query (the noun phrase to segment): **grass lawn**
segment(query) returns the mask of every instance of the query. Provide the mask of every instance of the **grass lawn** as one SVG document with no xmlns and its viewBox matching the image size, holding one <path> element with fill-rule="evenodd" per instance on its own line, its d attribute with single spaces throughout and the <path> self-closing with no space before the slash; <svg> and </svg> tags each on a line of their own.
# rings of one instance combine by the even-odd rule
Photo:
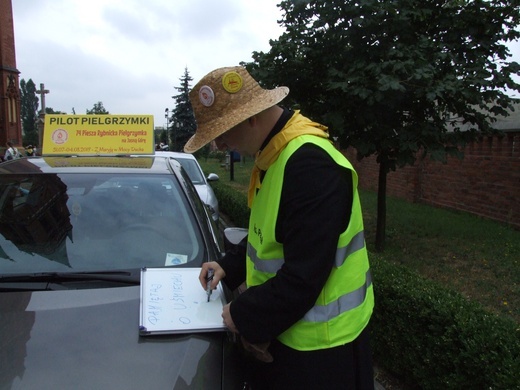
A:
<svg viewBox="0 0 520 390">
<path fill-rule="evenodd" d="M 413 204 L 397 198 L 387 197 L 386 250 L 381 253 L 376 253 L 374 247 L 377 212 L 376 206 L 377 194 L 373 192 L 359 191 L 364 215 L 367 244 L 371 256 L 411 268 L 428 278 L 437 281 L 450 288 L 454 288 L 468 298 L 477 301 L 492 312 L 511 317 L 520 324 L 520 232 L 499 223 L 474 216 L 470 214 L 442 209 L 420 204 Z M 217 173 L 221 181 L 241 191 L 247 192 L 250 171 L 253 163 L 251 158 L 245 163 L 234 163 L 234 180 L 230 182 L 230 173 L 217 159 L 200 159 L 199 161 L 206 175 L 212 172 Z"/>
</svg>

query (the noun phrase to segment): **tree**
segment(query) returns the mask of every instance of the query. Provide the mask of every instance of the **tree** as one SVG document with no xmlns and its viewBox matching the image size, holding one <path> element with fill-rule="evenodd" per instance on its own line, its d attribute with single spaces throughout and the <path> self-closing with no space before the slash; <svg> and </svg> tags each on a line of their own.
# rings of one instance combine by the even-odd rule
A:
<svg viewBox="0 0 520 390">
<path fill-rule="evenodd" d="M 66 113 L 59 111 L 55 111 L 53 108 L 49 107 L 45 107 L 45 114 L 66 114 Z"/>
<path fill-rule="evenodd" d="M 505 43 L 519 39 L 520 5 L 518 1 L 496 0 L 396 0 L 392 1 L 370 0 L 309 0 L 295 1 L 283 0 L 280 5 L 284 13 L 281 22 L 286 30 L 278 39 L 270 42 L 271 48 L 268 53 L 253 52 L 254 62 L 245 65 L 267 88 L 282 84 L 290 87 L 289 103 L 298 102 L 305 114 L 328 125 L 332 136 L 337 137 L 342 147 L 354 146 L 359 159 L 375 154 L 379 163 L 377 249 L 384 250 L 386 218 L 386 179 L 388 172 L 427 156 L 437 161 L 445 161 L 448 155 L 462 157 L 461 147 L 478 136 L 494 132 L 492 125 L 498 115 L 507 115 L 513 100 L 504 92 L 506 87 L 519 92 L 520 86 L 510 76 L 520 74 L 520 64 L 506 61 L 511 56 Z"/>
<path fill-rule="evenodd" d="M 92 109 L 91 110 L 87 109 L 86 112 L 87 115 L 108 115 L 109 113 L 104 107 L 102 102 L 100 101 L 98 101 L 98 102 L 94 104 Z"/>
<path fill-rule="evenodd" d="M 192 106 L 189 99 L 190 83 L 193 79 L 189 75 L 188 69 L 186 67 L 185 70 L 184 75 L 179 79 L 181 83 L 179 87 L 175 87 L 179 94 L 171 97 L 175 100 L 176 105 L 169 120 L 170 138 L 174 144 L 169 146 L 175 151 L 181 151 L 188 140 L 195 132 L 196 128 L 196 124 Z"/>
<path fill-rule="evenodd" d="M 168 134 L 167 130 L 162 130 L 160 133 L 158 143 L 168 144 Z"/>
<path fill-rule="evenodd" d="M 26 145 L 30 144 L 37 145 L 39 137 L 36 123 L 38 116 L 37 112 L 39 104 L 39 100 L 36 94 L 36 85 L 30 78 L 27 82 L 22 78 L 20 82 L 21 102 L 21 115 L 23 134 L 23 143 Z"/>
</svg>

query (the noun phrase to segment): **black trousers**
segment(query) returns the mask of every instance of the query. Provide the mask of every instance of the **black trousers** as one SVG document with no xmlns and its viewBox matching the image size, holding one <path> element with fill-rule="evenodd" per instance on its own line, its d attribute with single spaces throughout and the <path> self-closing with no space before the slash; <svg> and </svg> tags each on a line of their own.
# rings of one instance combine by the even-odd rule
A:
<svg viewBox="0 0 520 390">
<path fill-rule="evenodd" d="M 252 390 L 289 390 L 294 389 L 303 390 L 340 389 L 357 390 L 374 389 L 374 381 L 372 359 L 369 341 L 369 333 L 367 327 L 354 342 L 337 347 L 313 351 L 298 351 L 284 345 L 277 341 L 271 343 L 269 350 L 274 359 L 273 363 L 263 363 L 253 359 L 247 362 L 251 386 Z"/>
</svg>

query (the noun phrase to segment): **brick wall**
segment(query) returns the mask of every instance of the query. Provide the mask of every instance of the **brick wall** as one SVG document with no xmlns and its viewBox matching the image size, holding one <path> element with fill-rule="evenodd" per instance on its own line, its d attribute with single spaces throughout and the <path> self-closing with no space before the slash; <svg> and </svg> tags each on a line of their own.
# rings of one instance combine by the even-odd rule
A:
<svg viewBox="0 0 520 390">
<path fill-rule="evenodd" d="M 2 66 L 14 69 L 16 68 L 14 37 L 14 30 L 11 0 L 0 0 L 0 63 Z"/>
<path fill-rule="evenodd" d="M 516 228 L 520 228 L 520 131 L 509 131 L 502 137 L 485 137 L 467 146 L 464 150 L 464 159 L 449 158 L 446 164 L 426 159 L 416 161 L 415 166 L 406 166 L 388 174 L 387 181 L 387 195 L 403 198 L 411 202 L 416 202 L 468 212 L 476 215 L 506 223 Z M 377 191 L 378 175 L 378 166 L 374 155 L 357 162 L 354 148 L 349 148 L 344 152 L 356 169 L 360 178 L 360 188 Z"/>
<path fill-rule="evenodd" d="M 21 145 L 22 139 L 20 113 L 19 72 L 16 68 L 14 29 L 11 0 L 0 0 L 0 146 L 3 147 L 8 139 L 17 145 Z"/>
</svg>

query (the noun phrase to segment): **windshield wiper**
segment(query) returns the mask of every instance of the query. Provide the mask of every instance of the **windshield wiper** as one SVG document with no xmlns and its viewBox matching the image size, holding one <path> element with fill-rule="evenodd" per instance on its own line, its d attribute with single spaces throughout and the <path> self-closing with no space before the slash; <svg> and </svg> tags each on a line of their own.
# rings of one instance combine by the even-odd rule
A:
<svg viewBox="0 0 520 390">
<path fill-rule="evenodd" d="M 76 281 L 103 281 L 121 283 L 132 285 L 138 285 L 140 282 L 140 275 L 139 271 L 95 271 L 93 272 L 49 272 L 26 274 L 6 275 L 0 276 L 0 283 L 14 283 L 37 282 L 56 283 Z"/>
</svg>

